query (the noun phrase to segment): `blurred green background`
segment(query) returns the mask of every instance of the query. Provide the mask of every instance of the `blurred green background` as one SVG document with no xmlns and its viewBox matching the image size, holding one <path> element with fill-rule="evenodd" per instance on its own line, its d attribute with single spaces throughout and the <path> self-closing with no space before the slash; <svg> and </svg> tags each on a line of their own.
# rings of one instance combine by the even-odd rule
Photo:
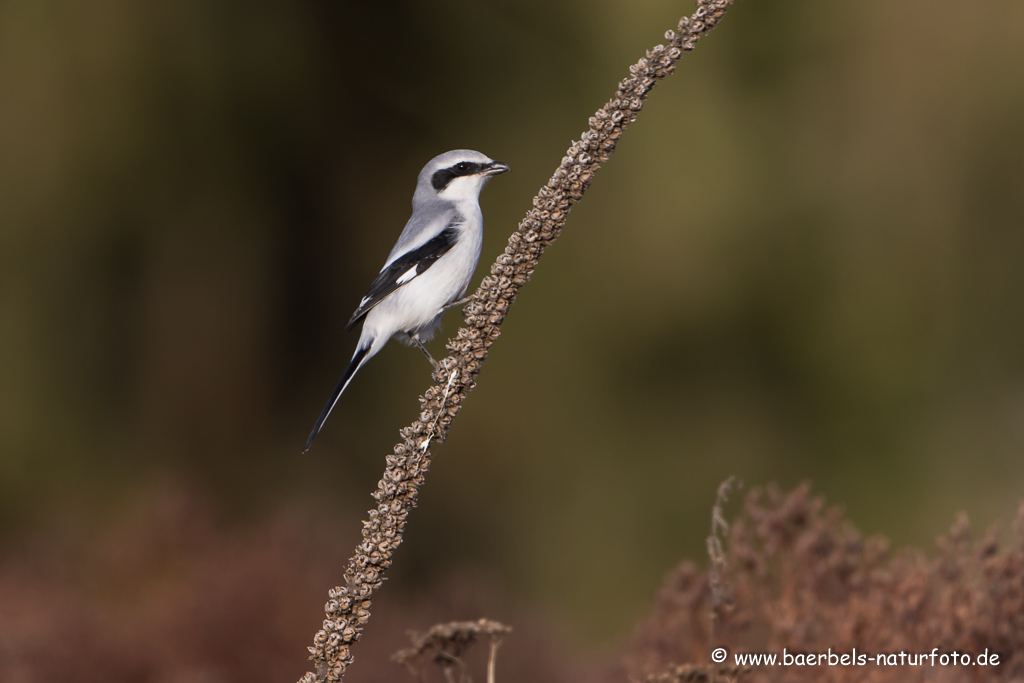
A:
<svg viewBox="0 0 1024 683">
<path fill-rule="evenodd" d="M 716 486 L 733 473 L 751 485 L 809 479 L 865 532 L 928 548 L 961 509 L 981 526 L 1010 516 L 1024 489 L 1024 4 L 1016 0 L 742 1 L 655 92 L 515 304 L 474 391 L 436 459 L 389 583 L 414 591 L 453 573 L 476 571 L 511 599 L 543 609 L 585 642 L 602 643 L 627 634 L 665 572 L 684 556 L 701 558 Z M 6 0 L 0 10 L 0 545 L 61 514 L 112 516 L 136 493 L 168 477 L 213 498 L 221 517 L 245 521 L 299 501 L 337 522 L 340 538 L 356 533 L 398 429 L 413 420 L 430 371 L 419 352 L 393 344 L 362 369 L 309 454 L 299 455 L 305 438 L 353 350 L 357 335 L 341 331 L 407 218 L 416 172 L 434 155 L 452 148 L 475 148 L 512 166 L 482 194 L 487 231 L 482 264 L 490 264 L 569 145 L 633 63 L 693 6 L 668 0 L 348 3 L 250 1 L 245 3 Z M 461 315 L 451 312 L 440 337 L 457 329 Z"/>
</svg>

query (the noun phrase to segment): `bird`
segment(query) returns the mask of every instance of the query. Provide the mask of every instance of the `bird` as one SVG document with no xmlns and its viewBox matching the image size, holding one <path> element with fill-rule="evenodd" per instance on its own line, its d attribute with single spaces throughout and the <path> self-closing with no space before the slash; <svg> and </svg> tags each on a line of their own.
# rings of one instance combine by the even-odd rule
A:
<svg viewBox="0 0 1024 683">
<path fill-rule="evenodd" d="M 353 356 L 307 439 L 303 452 L 308 452 L 331 412 L 359 369 L 391 339 L 417 346 L 437 369 L 438 365 L 424 345 L 439 327 L 442 315 L 449 308 L 460 304 L 476 268 L 482 247 L 483 219 L 478 199 L 482 188 L 491 177 L 509 171 L 508 166 L 474 150 L 453 150 L 433 158 L 420 171 L 412 201 L 412 214 L 378 274 L 345 327 L 346 332 L 362 321 L 362 330 Z"/>
</svg>

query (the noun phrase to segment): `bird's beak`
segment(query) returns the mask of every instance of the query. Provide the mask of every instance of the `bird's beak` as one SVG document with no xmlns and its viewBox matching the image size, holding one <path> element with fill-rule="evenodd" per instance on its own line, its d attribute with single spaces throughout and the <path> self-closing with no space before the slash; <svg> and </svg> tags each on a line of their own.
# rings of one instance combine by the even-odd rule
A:
<svg viewBox="0 0 1024 683">
<path fill-rule="evenodd" d="M 497 175 L 509 171 L 509 167 L 505 164 L 500 162 L 495 161 L 486 165 L 481 174 L 487 177 Z"/>
</svg>

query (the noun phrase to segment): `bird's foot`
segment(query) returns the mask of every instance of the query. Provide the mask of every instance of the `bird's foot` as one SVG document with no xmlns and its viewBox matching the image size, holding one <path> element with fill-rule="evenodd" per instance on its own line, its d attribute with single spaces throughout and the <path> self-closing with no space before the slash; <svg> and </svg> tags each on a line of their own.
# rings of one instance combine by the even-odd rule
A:
<svg viewBox="0 0 1024 683">
<path fill-rule="evenodd" d="M 435 360 L 423 343 L 414 335 L 410 335 L 410 338 L 415 345 L 422 351 L 433 367 L 434 371 L 437 372 L 443 368 L 442 364 Z"/>
<path fill-rule="evenodd" d="M 472 300 L 473 296 L 467 296 L 455 301 L 450 303 L 441 308 L 441 314 L 452 308 L 458 307 L 466 304 Z"/>
</svg>

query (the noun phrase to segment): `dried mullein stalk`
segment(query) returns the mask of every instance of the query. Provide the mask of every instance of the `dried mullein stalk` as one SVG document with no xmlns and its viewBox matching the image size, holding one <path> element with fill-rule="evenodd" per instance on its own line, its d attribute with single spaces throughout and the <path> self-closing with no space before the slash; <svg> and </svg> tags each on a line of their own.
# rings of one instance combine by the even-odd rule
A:
<svg viewBox="0 0 1024 683">
<path fill-rule="evenodd" d="M 309 651 L 317 671 L 306 673 L 301 683 L 321 683 L 340 680 L 352 660 L 351 649 L 369 618 L 372 597 L 383 581 L 383 573 L 389 568 L 430 463 L 429 445 L 445 441 L 451 423 L 470 390 L 491 345 L 499 335 L 501 324 L 520 287 L 529 279 L 542 253 L 559 235 L 571 207 L 580 200 L 603 162 L 607 161 L 623 131 L 637 118 L 647 96 L 658 81 L 674 71 L 677 60 L 720 20 L 733 0 L 698 0 L 697 11 L 665 34 L 666 45 L 657 45 L 629 69 L 630 75 L 621 81 L 613 98 L 589 119 L 589 129 L 569 148 L 552 177 L 533 200 L 533 205 L 465 308 L 465 324 L 446 345 L 451 352 L 434 374 L 435 383 L 420 399 L 421 417 L 400 432 L 403 440 L 386 459 L 386 469 L 374 495 L 378 504 L 364 524 L 361 540 L 344 573 L 345 585 L 332 589 L 325 608 L 326 618 Z"/>
</svg>

